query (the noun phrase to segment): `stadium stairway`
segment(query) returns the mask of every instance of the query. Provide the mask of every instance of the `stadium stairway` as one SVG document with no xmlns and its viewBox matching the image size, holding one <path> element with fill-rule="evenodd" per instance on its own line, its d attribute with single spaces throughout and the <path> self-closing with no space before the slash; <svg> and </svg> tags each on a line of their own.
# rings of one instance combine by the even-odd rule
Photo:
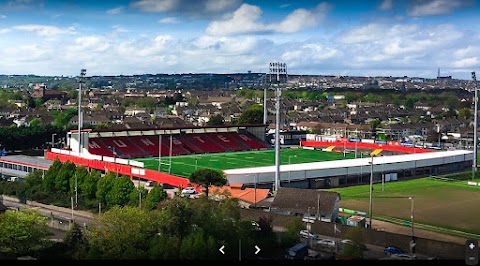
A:
<svg viewBox="0 0 480 266">
<path fill-rule="evenodd" d="M 135 146 L 136 146 L 137 149 L 141 151 L 143 155 L 142 154 L 141 158 L 145 157 L 149 157 L 153 156 L 152 154 L 141 147 L 138 143 L 138 142 L 132 140 L 134 139 L 130 139 L 130 142 Z M 157 155 L 158 157 L 158 154 Z"/>
<path fill-rule="evenodd" d="M 205 137 L 208 137 L 213 141 L 224 147 L 225 151 L 238 151 L 249 150 L 247 149 L 242 148 L 242 146 L 238 144 L 238 142 L 233 139 L 229 133 L 230 132 L 226 132 L 224 133 L 208 133 L 210 134 Z"/>
<path fill-rule="evenodd" d="M 185 145 L 184 147 L 189 150 L 193 153 L 198 154 L 205 153 L 205 151 L 196 145 L 191 141 L 190 140 L 186 135 L 178 135 L 178 137 L 177 138 L 182 141 Z"/>
</svg>

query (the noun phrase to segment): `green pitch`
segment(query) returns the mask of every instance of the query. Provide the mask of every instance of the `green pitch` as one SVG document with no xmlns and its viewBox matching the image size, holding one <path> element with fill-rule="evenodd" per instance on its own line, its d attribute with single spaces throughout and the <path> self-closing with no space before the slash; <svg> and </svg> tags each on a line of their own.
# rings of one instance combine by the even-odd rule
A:
<svg viewBox="0 0 480 266">
<path fill-rule="evenodd" d="M 226 169 L 232 169 L 265 166 L 271 166 L 275 164 L 275 150 L 263 150 L 261 151 L 237 152 L 222 153 L 202 154 L 179 156 L 175 156 L 171 157 L 171 174 L 184 177 L 188 177 L 191 173 L 200 168 L 208 168 L 220 171 Z M 280 153 L 281 164 L 293 164 L 324 161 L 356 158 L 354 153 L 346 153 L 344 158 L 344 153 L 327 152 L 316 150 L 297 149 L 292 148 L 290 149 L 282 149 Z M 134 159 L 137 161 L 144 162 L 146 168 L 154 170 L 158 170 L 159 160 L 158 158 L 148 158 Z M 161 169 L 162 172 L 169 172 L 170 157 L 166 156 L 160 158 L 162 166 Z M 356 155 L 360 158 L 360 152 Z"/>
<path fill-rule="evenodd" d="M 453 229 L 476 234 L 480 234 L 480 211 L 477 210 L 480 203 L 480 187 L 466 185 L 469 180 L 449 181 L 444 181 L 427 177 L 418 179 L 402 181 L 386 182 L 382 191 L 381 183 L 374 184 L 374 188 L 372 204 L 372 212 L 373 216 L 380 216 L 396 218 L 406 220 L 410 220 L 411 203 L 408 197 L 414 197 L 415 221 L 418 223 L 437 226 L 443 228 L 447 234 L 449 229 Z M 341 196 L 340 206 L 344 208 L 368 212 L 369 208 L 369 185 L 361 185 L 342 188 L 332 189 L 330 190 L 339 192 Z"/>
</svg>

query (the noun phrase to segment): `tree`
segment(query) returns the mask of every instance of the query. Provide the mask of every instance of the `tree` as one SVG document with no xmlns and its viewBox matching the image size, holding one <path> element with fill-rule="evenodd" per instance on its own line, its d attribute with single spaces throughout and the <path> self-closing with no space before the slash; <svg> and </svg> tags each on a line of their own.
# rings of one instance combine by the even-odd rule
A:
<svg viewBox="0 0 480 266">
<path fill-rule="evenodd" d="M 470 108 L 463 108 L 458 111 L 458 115 L 459 117 L 464 119 L 467 120 L 471 118 L 472 114 Z"/>
<path fill-rule="evenodd" d="M 413 109 L 415 102 L 415 100 L 411 97 L 407 97 L 405 100 L 404 107 L 405 105 L 405 108 L 409 109 Z"/>
<path fill-rule="evenodd" d="M 304 229 L 305 227 L 300 217 L 291 217 L 285 227 L 286 228 L 286 232 L 284 234 L 282 238 L 282 244 L 288 246 L 293 244 L 299 241 L 300 235 L 299 236 L 300 231 Z"/>
<path fill-rule="evenodd" d="M 96 193 L 96 197 L 102 204 L 106 204 L 107 193 L 108 194 L 109 193 L 113 186 L 115 178 L 116 178 L 115 173 L 111 172 L 110 172 L 105 175 L 99 178 L 97 185 Z"/>
<path fill-rule="evenodd" d="M 62 165 L 55 178 L 55 187 L 56 191 L 64 192 L 68 192 L 70 188 L 69 181 L 74 175 L 75 174 L 76 166 L 75 164 L 69 161 L 67 161 Z"/>
<path fill-rule="evenodd" d="M 157 184 L 149 191 L 146 197 L 145 204 L 145 208 L 148 209 L 155 209 L 160 202 L 164 200 L 167 196 L 167 194 L 163 187 Z"/>
<path fill-rule="evenodd" d="M 39 193 L 43 192 L 43 171 L 38 169 L 28 174 L 25 178 L 25 183 L 27 188 L 26 193 L 26 197 L 29 199 L 33 199 L 38 196 Z"/>
<path fill-rule="evenodd" d="M 85 236 L 81 228 L 77 223 L 73 223 L 70 227 L 65 236 L 63 243 L 65 244 L 69 258 L 76 259 L 81 259 L 85 258 L 89 248 L 88 241 Z"/>
<path fill-rule="evenodd" d="M 140 203 L 139 196 L 141 197 L 141 201 L 143 206 L 145 206 L 145 204 L 146 198 L 149 192 L 146 188 L 142 187 L 137 187 L 136 189 L 132 190 L 132 192 L 130 194 L 128 206 L 139 206 Z M 139 194 L 140 192 L 140 196 Z"/>
<path fill-rule="evenodd" d="M 207 125 L 215 126 L 216 125 L 223 125 L 225 124 L 224 120 L 222 116 L 218 114 L 219 115 L 212 115 L 207 123 Z"/>
<path fill-rule="evenodd" d="M 345 238 L 350 240 L 354 242 L 350 244 L 347 243 L 343 245 L 342 250 L 342 255 L 348 257 L 356 259 L 359 259 L 363 257 L 363 236 L 362 231 L 360 227 L 350 227 L 346 233 Z"/>
<path fill-rule="evenodd" d="M 97 186 L 98 180 L 99 180 L 101 175 L 100 171 L 95 170 L 91 170 L 91 172 L 86 175 L 80 185 L 80 191 L 82 195 L 83 196 L 88 199 L 94 199 L 97 190 Z"/>
<path fill-rule="evenodd" d="M 263 107 L 260 105 L 252 105 L 245 111 L 240 115 L 238 122 L 240 124 L 256 124 L 263 123 Z"/>
<path fill-rule="evenodd" d="M 117 205 L 124 206 L 129 202 L 130 196 L 135 187 L 129 177 L 125 176 L 121 176 L 113 180 L 113 184 L 111 190 L 107 193 L 106 198 L 106 202 L 107 206 L 112 206 Z"/>
<path fill-rule="evenodd" d="M 375 120 L 371 120 L 369 124 L 370 124 L 371 128 L 372 136 L 375 137 L 376 135 L 376 131 L 377 127 L 381 125 L 381 121 L 377 119 L 373 119 Z"/>
<path fill-rule="evenodd" d="M 189 176 L 189 181 L 196 184 L 202 185 L 205 189 L 205 193 L 208 198 L 209 187 L 212 185 L 218 186 L 222 186 L 226 184 L 226 180 L 223 175 L 219 172 L 211 169 L 206 168 L 202 168 L 195 171 Z"/>
<path fill-rule="evenodd" d="M 84 166 L 78 166 L 80 167 L 76 167 L 74 174 L 70 177 L 70 181 L 69 182 L 70 186 L 70 190 L 72 193 L 76 193 L 75 192 L 76 187 L 78 190 L 78 194 L 82 194 L 82 186 L 84 181 L 89 174 L 87 170 Z"/>
<path fill-rule="evenodd" d="M 161 221 L 160 226 L 163 233 L 171 237 L 177 237 L 180 241 L 190 233 L 192 229 L 192 221 L 193 209 L 190 205 L 189 202 L 179 197 L 174 197 L 173 199 L 167 202 L 161 213 Z"/>
<path fill-rule="evenodd" d="M 178 238 L 169 236 L 162 234 L 156 234 L 151 240 L 149 246 L 149 258 L 154 259 L 169 260 L 178 259 L 178 251 L 177 247 L 182 245 Z"/>
<path fill-rule="evenodd" d="M 191 234 L 184 239 L 182 241 L 179 253 L 181 259 L 207 259 L 208 257 L 209 249 L 208 251 L 207 238 L 201 228 L 196 230 Z"/>
<path fill-rule="evenodd" d="M 47 237 L 51 234 L 47 225 L 47 217 L 43 216 L 36 210 L 22 210 L 15 212 L 7 212 L 0 215 L 0 253 L 17 256 L 32 255 L 37 250 L 44 248 L 48 243 Z"/>
<path fill-rule="evenodd" d="M 44 190 L 47 192 L 54 192 L 55 190 L 55 185 L 56 177 L 58 173 L 62 166 L 62 164 L 58 158 L 56 158 L 53 163 L 45 173 L 43 183 Z"/>
<path fill-rule="evenodd" d="M 87 236 L 90 248 L 88 257 L 94 259 L 136 259 L 147 258 L 147 252 L 149 249 L 150 239 L 157 234 L 160 220 L 157 217 L 158 213 L 149 211 L 142 210 L 136 207 L 125 207 L 115 206 L 98 217 L 90 226 L 89 234 Z"/>
</svg>

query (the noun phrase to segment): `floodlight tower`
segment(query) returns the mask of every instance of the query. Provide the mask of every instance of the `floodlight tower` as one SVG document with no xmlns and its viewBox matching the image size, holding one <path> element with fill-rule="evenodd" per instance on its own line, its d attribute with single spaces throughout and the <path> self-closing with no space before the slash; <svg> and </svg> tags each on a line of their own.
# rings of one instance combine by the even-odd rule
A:
<svg viewBox="0 0 480 266">
<path fill-rule="evenodd" d="M 267 113 L 268 113 L 267 108 L 267 90 L 269 87 L 271 83 L 267 86 L 267 77 L 265 73 L 265 77 L 264 75 L 263 80 L 264 96 L 263 103 L 264 111 L 263 124 L 266 125 L 267 123 L 268 118 Z"/>
<path fill-rule="evenodd" d="M 82 151 L 81 131 L 83 123 L 83 114 L 81 108 L 82 83 L 84 83 L 84 78 L 86 74 L 86 69 L 81 69 L 81 70 L 78 82 L 79 83 L 78 100 L 78 150 L 79 156 L 81 155 Z M 75 175 L 75 204 L 78 204 L 78 186 L 77 175 Z"/>
<path fill-rule="evenodd" d="M 288 78 L 287 73 L 287 68 L 286 63 L 275 62 L 269 64 L 269 68 L 270 84 L 272 83 L 272 75 L 276 76 L 275 84 L 276 82 L 276 113 L 275 136 L 275 167 L 276 165 L 274 192 L 278 191 L 280 184 L 280 143 L 279 139 L 280 133 L 279 135 L 280 127 L 280 110 L 281 92 L 280 83 L 286 83 Z M 280 78 L 283 77 L 283 79 Z"/>
<path fill-rule="evenodd" d="M 472 163 L 473 170 L 473 178 L 475 178 L 475 173 L 477 169 L 477 150 L 478 142 L 477 144 L 478 120 L 478 93 L 476 81 L 476 74 L 475 72 L 471 72 L 472 79 L 474 84 L 474 145 L 473 164 Z"/>
</svg>

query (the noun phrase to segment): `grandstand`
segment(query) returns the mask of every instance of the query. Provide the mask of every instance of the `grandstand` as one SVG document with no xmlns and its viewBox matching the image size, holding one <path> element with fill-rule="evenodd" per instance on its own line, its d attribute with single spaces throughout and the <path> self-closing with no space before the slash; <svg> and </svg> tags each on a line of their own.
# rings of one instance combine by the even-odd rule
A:
<svg viewBox="0 0 480 266">
<path fill-rule="evenodd" d="M 239 151 L 248 151 L 253 150 L 266 149 L 267 145 L 258 137 L 247 131 L 210 132 L 194 133 L 174 132 L 165 130 L 158 134 L 155 130 L 152 132 L 141 132 L 137 134 L 130 132 L 124 137 L 122 133 L 114 132 L 90 132 L 88 136 L 88 144 L 87 148 L 88 154 L 116 157 L 125 159 L 151 157 L 166 156 L 172 154 L 173 156 L 193 154 L 216 153 Z M 193 132 L 200 132 L 206 130 L 204 127 L 202 130 L 193 130 Z M 72 146 L 72 150 L 75 150 L 75 146 Z M 234 130 L 236 128 L 225 128 Z M 155 133 L 155 135 L 150 135 L 150 133 Z"/>
</svg>

